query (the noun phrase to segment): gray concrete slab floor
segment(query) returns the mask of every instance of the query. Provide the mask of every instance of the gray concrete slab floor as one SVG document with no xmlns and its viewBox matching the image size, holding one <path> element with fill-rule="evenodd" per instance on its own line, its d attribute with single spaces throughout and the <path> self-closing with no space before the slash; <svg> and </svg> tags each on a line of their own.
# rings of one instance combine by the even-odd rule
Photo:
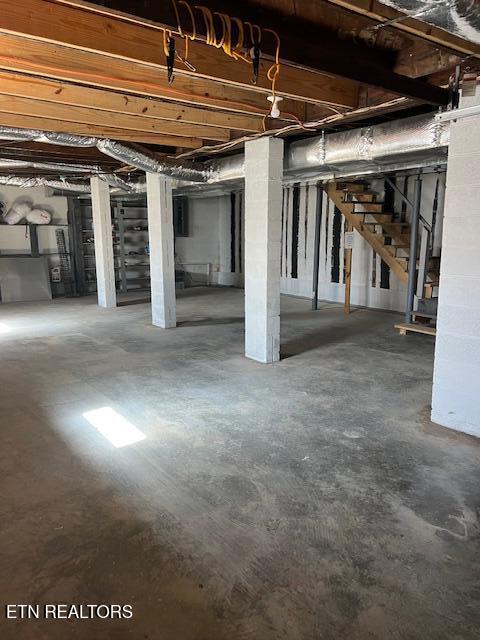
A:
<svg viewBox="0 0 480 640">
<path fill-rule="evenodd" d="M 472 640 L 480 635 L 479 442 L 431 424 L 429 420 L 434 339 L 423 336 L 400 337 L 393 329 L 397 314 L 360 309 L 345 317 L 340 306 L 323 303 L 315 314 L 306 300 L 282 298 L 282 361 L 266 366 L 244 359 L 243 292 L 231 289 L 195 289 L 178 292 L 178 328 L 165 331 L 151 326 L 148 303 L 101 310 L 91 298 L 0 306 L 0 468 L 1 472 L 0 587 L 2 603 L 132 604 L 131 620 L 12 620 L 0 615 L 1 640 L 141 640 L 343 640 Z M 143 439 L 116 448 L 107 427 L 134 425 Z M 107 419 L 103 429 L 92 417 Z"/>
</svg>

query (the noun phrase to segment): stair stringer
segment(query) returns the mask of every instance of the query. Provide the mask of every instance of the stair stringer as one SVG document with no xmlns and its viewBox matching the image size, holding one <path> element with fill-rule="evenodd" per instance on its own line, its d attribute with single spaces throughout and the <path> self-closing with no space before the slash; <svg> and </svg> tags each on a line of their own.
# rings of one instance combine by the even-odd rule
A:
<svg viewBox="0 0 480 640">
<path fill-rule="evenodd" d="M 327 194 L 348 222 L 353 226 L 390 268 L 393 273 L 398 277 L 400 281 L 406 284 L 408 281 L 408 273 L 392 254 L 387 250 L 385 245 L 378 239 L 377 234 L 371 232 L 359 218 L 359 216 L 353 213 L 353 203 L 343 201 L 343 192 L 337 191 L 336 184 L 332 182 L 327 185 Z"/>
</svg>

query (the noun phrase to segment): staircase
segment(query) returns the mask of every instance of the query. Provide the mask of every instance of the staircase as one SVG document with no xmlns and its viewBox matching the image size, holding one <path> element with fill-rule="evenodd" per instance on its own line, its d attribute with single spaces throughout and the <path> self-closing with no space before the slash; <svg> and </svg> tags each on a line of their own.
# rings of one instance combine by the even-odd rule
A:
<svg viewBox="0 0 480 640">
<path fill-rule="evenodd" d="M 410 260 L 410 224 L 398 221 L 401 215 L 383 211 L 383 204 L 378 201 L 378 194 L 364 181 L 355 181 L 353 182 L 330 182 L 327 187 L 327 194 L 351 226 L 362 236 L 389 267 L 392 273 L 404 283 L 408 283 L 408 267 Z M 435 334 L 436 307 L 438 290 L 439 270 L 439 258 L 432 258 L 425 264 L 425 280 L 421 299 L 418 300 L 418 309 L 413 314 L 414 324 L 398 326 L 402 334 L 407 331 Z M 418 254 L 415 261 L 418 267 Z"/>
</svg>

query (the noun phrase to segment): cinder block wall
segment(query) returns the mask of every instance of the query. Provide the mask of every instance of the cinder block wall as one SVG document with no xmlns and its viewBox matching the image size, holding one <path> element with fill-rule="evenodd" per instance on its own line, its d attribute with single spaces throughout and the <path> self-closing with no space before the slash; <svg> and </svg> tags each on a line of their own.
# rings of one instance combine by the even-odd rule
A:
<svg viewBox="0 0 480 640">
<path fill-rule="evenodd" d="M 281 293 L 307 297 L 312 295 L 312 282 L 314 251 L 315 221 L 317 198 L 316 180 L 284 186 L 282 214 L 281 279 Z M 197 216 L 215 215 L 215 201 L 219 203 L 220 222 L 217 230 L 215 225 L 209 227 L 205 245 L 198 234 L 194 223 L 192 227 L 192 238 L 186 242 L 178 238 L 179 254 L 188 256 L 187 244 L 190 243 L 198 249 L 197 255 L 212 255 L 213 243 L 219 242 L 219 263 L 213 267 L 213 281 L 225 285 L 242 286 L 244 266 L 243 235 L 244 204 L 243 191 L 234 191 L 229 196 L 205 199 L 203 206 L 192 201 L 192 210 Z M 352 281 L 351 300 L 353 304 L 374 308 L 404 311 L 406 300 L 406 287 L 392 274 L 382 265 L 380 258 L 360 235 L 356 234 L 352 262 Z M 319 297 L 336 303 L 344 301 L 344 251 L 343 247 L 344 217 L 335 212 L 334 204 L 325 196 L 323 200 L 320 239 Z M 432 224 L 434 208 L 436 212 L 434 246 L 433 255 L 438 255 L 440 251 L 443 208 L 443 199 L 436 197 L 441 191 L 437 184 L 444 179 L 444 174 L 431 173 L 423 175 L 421 211 L 424 218 Z M 399 176 L 397 180 L 399 188 L 407 192 L 409 198 L 413 199 L 414 177 Z M 372 180 L 372 187 L 383 199 L 384 180 Z M 402 200 L 396 194 L 394 208 L 396 212 L 402 212 Z M 408 221 L 409 212 L 405 210 L 405 216 Z"/>
<path fill-rule="evenodd" d="M 442 249 L 438 316 L 433 385 L 432 420 L 442 425 L 480 437 L 480 203 L 480 116 L 474 116 L 452 123 L 450 139 Z M 480 104 L 480 91 L 477 87 L 477 96 L 462 99 L 460 107 Z"/>
</svg>

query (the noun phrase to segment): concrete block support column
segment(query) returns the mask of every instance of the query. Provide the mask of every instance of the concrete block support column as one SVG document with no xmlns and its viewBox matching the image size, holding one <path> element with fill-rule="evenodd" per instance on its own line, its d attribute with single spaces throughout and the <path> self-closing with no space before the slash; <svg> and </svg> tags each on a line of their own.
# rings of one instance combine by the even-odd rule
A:
<svg viewBox="0 0 480 640">
<path fill-rule="evenodd" d="M 116 296 L 112 228 L 111 211 L 109 185 L 103 180 L 95 176 L 90 179 L 95 253 L 97 288 L 98 305 L 107 308 L 116 307 Z"/>
<path fill-rule="evenodd" d="M 480 116 L 472 116 L 451 123 L 443 228 L 442 251 L 434 369 L 432 408 L 432 421 L 450 428 L 480 437 L 480 395 L 479 391 L 480 371 Z M 477 96 L 464 98 L 460 101 L 460 108 L 480 104 L 480 91 L 477 87 Z"/>
<path fill-rule="evenodd" d="M 162 328 L 176 327 L 175 271 L 174 249 L 172 179 L 158 174 L 146 173 L 150 261 L 152 324 Z"/>
<path fill-rule="evenodd" d="M 283 140 L 265 137 L 245 143 L 245 323 L 246 327 L 245 344 L 246 356 L 263 363 L 271 363 L 280 359 L 280 277 L 281 231 L 283 158 Z"/>
</svg>

